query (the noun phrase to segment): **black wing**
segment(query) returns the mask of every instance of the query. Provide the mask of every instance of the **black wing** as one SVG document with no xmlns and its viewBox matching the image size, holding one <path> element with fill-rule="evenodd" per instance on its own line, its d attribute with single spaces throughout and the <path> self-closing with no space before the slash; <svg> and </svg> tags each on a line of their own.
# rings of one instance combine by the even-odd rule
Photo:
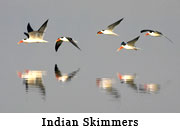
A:
<svg viewBox="0 0 180 137">
<path fill-rule="evenodd" d="M 48 20 L 46 20 L 42 26 L 38 29 L 38 33 L 39 32 L 43 33 L 45 30 L 47 26 Z"/>
<path fill-rule="evenodd" d="M 55 50 L 57 53 L 58 48 L 60 47 L 63 41 L 59 40 L 61 41 L 57 41 L 55 45 Z"/>
<path fill-rule="evenodd" d="M 54 69 L 56 77 L 61 77 L 62 75 L 56 63 Z"/>
<path fill-rule="evenodd" d="M 28 33 L 34 31 L 31 26 L 30 23 L 28 23 L 27 28 Z"/>
<path fill-rule="evenodd" d="M 24 33 L 29 39 L 29 34 L 25 32 Z"/>
<path fill-rule="evenodd" d="M 72 72 L 73 73 L 68 74 L 69 77 L 68 78 L 69 80 L 75 76 L 80 69 L 79 67 L 77 70 Z"/>
<path fill-rule="evenodd" d="M 77 48 L 80 50 L 81 50 L 78 46 L 72 39 L 73 38 L 67 37 L 66 37 L 69 41 L 70 42 Z"/>
<path fill-rule="evenodd" d="M 116 26 L 125 18 L 123 18 L 121 19 L 116 22 L 112 24 L 107 27 L 108 29 L 113 30 L 115 26 Z"/>
<path fill-rule="evenodd" d="M 141 33 L 146 32 L 155 32 L 153 30 L 145 29 L 140 31 Z"/>
</svg>

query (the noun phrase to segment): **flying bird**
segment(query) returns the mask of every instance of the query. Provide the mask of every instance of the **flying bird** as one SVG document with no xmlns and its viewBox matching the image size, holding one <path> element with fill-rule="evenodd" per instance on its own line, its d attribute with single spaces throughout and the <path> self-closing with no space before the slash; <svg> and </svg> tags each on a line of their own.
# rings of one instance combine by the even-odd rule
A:
<svg viewBox="0 0 180 137">
<path fill-rule="evenodd" d="M 173 43 L 173 41 L 164 35 L 160 32 L 158 31 L 151 30 L 145 29 L 147 30 L 143 30 L 139 31 L 142 32 L 140 33 L 147 32 L 145 35 L 145 36 L 149 35 L 155 37 L 162 37 L 163 36 L 167 39 L 172 43 Z"/>
<path fill-rule="evenodd" d="M 136 50 L 141 49 L 136 47 L 135 48 L 135 43 L 139 38 L 140 36 L 137 37 L 133 39 L 134 40 L 128 41 L 126 44 L 124 41 L 121 43 L 121 47 L 116 50 L 119 51 L 124 48 L 130 50 Z"/>
<path fill-rule="evenodd" d="M 68 37 L 61 37 L 56 40 L 55 49 L 56 53 L 58 49 L 61 45 L 63 41 L 64 42 L 69 42 L 73 44 L 74 46 L 80 50 L 81 50 L 76 43 L 78 41 L 74 41 L 72 38 Z"/>
<path fill-rule="evenodd" d="M 62 74 L 57 65 L 58 64 L 55 64 L 54 71 L 55 71 L 55 75 L 57 80 L 60 81 L 64 82 L 69 81 L 75 76 L 80 69 L 78 69 L 68 74 Z"/>
<path fill-rule="evenodd" d="M 119 23 L 120 25 L 120 22 L 125 18 L 123 18 L 114 23 L 108 26 L 107 29 L 103 30 L 97 32 L 97 34 L 102 34 L 113 35 L 118 36 L 118 34 L 114 33 L 113 30 Z"/>
<path fill-rule="evenodd" d="M 18 44 L 23 43 L 46 43 L 49 41 L 43 40 L 45 30 L 47 27 L 48 20 L 46 20 L 42 26 L 36 31 L 33 30 L 29 22 L 27 26 L 27 32 L 29 33 L 24 32 L 24 34 L 28 37 L 18 42 Z"/>
</svg>

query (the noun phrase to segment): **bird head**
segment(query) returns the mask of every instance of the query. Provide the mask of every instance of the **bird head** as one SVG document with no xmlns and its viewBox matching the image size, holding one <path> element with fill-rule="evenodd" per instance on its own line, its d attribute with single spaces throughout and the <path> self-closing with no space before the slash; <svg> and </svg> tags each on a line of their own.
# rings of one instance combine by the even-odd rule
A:
<svg viewBox="0 0 180 137">
<path fill-rule="evenodd" d="M 18 42 L 18 44 L 25 42 L 26 42 L 27 38 L 24 38 L 24 39 Z"/>
<path fill-rule="evenodd" d="M 21 72 L 17 72 L 18 77 L 21 78 L 22 78 L 22 73 Z"/>
<path fill-rule="evenodd" d="M 151 35 L 149 33 L 149 32 L 144 35 L 146 36 Z"/>
<path fill-rule="evenodd" d="M 105 30 L 100 30 L 102 31 L 98 31 L 97 34 L 103 34 L 103 31 Z"/>
<path fill-rule="evenodd" d="M 120 73 L 117 73 L 117 78 L 118 76 L 119 80 L 122 80 L 123 77 L 122 76 Z"/>
<path fill-rule="evenodd" d="M 56 42 L 61 41 L 61 38 L 58 38 L 56 41 Z"/>
<path fill-rule="evenodd" d="M 124 46 L 127 44 L 123 41 L 121 44 L 121 47 L 116 50 L 119 51 L 124 48 Z"/>
</svg>

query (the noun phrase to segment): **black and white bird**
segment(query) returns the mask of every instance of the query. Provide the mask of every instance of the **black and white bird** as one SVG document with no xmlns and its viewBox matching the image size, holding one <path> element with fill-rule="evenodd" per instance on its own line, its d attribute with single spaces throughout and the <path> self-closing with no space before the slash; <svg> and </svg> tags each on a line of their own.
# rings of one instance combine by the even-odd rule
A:
<svg viewBox="0 0 180 137">
<path fill-rule="evenodd" d="M 28 23 L 27 28 L 28 33 L 24 32 L 24 34 L 28 37 L 18 42 L 18 44 L 23 43 L 46 43 L 49 41 L 43 40 L 45 30 L 47 27 L 48 20 L 46 20 L 42 26 L 36 31 L 33 30 L 30 24 L 31 23 Z"/>
<path fill-rule="evenodd" d="M 140 36 L 137 37 L 133 39 L 134 40 L 128 41 L 126 44 L 124 41 L 121 43 L 121 47 L 116 50 L 119 51 L 124 48 L 130 50 L 136 50 L 141 49 L 136 47 L 135 48 L 135 43 L 139 38 Z"/>
<path fill-rule="evenodd" d="M 120 24 L 120 22 L 125 18 L 123 18 L 114 23 L 108 26 L 107 29 L 103 30 L 97 32 L 97 34 L 102 34 L 113 35 L 117 36 L 119 35 L 113 32 L 113 31 L 115 27 L 119 24 Z"/>
<path fill-rule="evenodd" d="M 81 50 L 76 43 L 78 42 L 76 40 L 75 42 L 72 38 L 68 37 L 61 37 L 56 40 L 55 49 L 56 53 L 59 47 L 60 47 L 63 42 L 69 42 L 73 44 L 74 46 L 80 50 Z"/>
<path fill-rule="evenodd" d="M 79 68 L 76 70 L 68 74 L 62 74 L 57 65 L 56 63 L 54 68 L 56 79 L 59 81 L 66 82 L 71 80 L 77 73 L 80 69 Z"/>
<path fill-rule="evenodd" d="M 139 31 L 142 33 L 147 32 L 145 35 L 146 36 L 151 35 L 149 36 L 158 37 L 162 37 L 162 36 L 169 40 L 172 44 L 173 42 L 173 41 L 161 33 L 161 32 L 147 29 Z"/>
</svg>

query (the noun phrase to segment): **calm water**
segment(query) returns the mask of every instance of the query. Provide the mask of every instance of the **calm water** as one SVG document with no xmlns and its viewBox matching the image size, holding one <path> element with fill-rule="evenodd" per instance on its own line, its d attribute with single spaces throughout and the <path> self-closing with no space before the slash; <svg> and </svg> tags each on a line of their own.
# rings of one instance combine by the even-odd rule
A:
<svg viewBox="0 0 180 137">
<path fill-rule="evenodd" d="M 1 64 L 0 79 L 1 84 L 0 97 L 0 111 L 3 112 L 180 112 L 179 106 L 180 104 L 179 96 L 180 98 L 179 86 L 180 66 L 179 27 L 180 21 L 179 17 L 180 13 L 180 2 L 175 0 L 158 1 L 151 1 L 149 7 L 153 6 L 154 11 L 146 10 L 147 3 L 141 0 L 129 6 L 130 1 L 118 1 L 114 0 L 114 6 L 108 12 L 109 3 L 102 1 L 94 1 L 84 2 L 79 0 L 74 3 L 70 3 L 62 0 L 60 8 L 56 2 L 51 4 L 44 0 L 42 5 L 40 1 L 33 1 L 26 3 L 19 0 L 13 3 L 9 1 L 1 2 L 0 14 L 2 19 L 0 28 L 1 30 L 1 41 L 0 60 Z M 28 21 L 36 31 L 42 24 L 49 17 L 48 25 L 44 39 L 50 42 L 43 44 L 23 44 L 17 45 L 17 42 L 25 37 L 26 28 Z M 110 24 L 123 17 L 125 17 L 119 26 L 116 27 L 114 31 L 119 34 L 119 37 L 101 35 L 97 37 L 96 32 L 103 29 Z M 134 38 L 140 34 L 140 38 L 135 45 L 143 50 L 129 51 L 124 49 L 116 53 L 116 50 L 122 41 L 128 41 Z M 81 52 L 69 43 L 63 43 L 56 54 L 54 47 L 56 39 L 62 36 L 69 36 L 78 41 L 78 45 L 82 50 Z M 162 37 L 154 38 L 139 33 L 141 29 L 153 29 L 161 31 L 168 37 L 174 41 L 173 45 L 166 39 Z M 62 82 L 57 76 L 55 69 L 56 63 L 59 71 L 63 74 L 68 74 L 72 76 L 67 82 Z M 34 78 L 30 80 L 20 78 L 20 74 L 26 74 L 30 71 Z M 134 79 L 129 82 L 120 78 L 120 75 L 132 75 Z M 103 81 L 109 86 L 105 88 L 102 87 Z M 125 10 L 127 6 L 131 9 L 129 11 Z M 161 10 L 158 6 L 162 6 Z M 98 7 L 102 7 L 101 11 Z"/>
</svg>

